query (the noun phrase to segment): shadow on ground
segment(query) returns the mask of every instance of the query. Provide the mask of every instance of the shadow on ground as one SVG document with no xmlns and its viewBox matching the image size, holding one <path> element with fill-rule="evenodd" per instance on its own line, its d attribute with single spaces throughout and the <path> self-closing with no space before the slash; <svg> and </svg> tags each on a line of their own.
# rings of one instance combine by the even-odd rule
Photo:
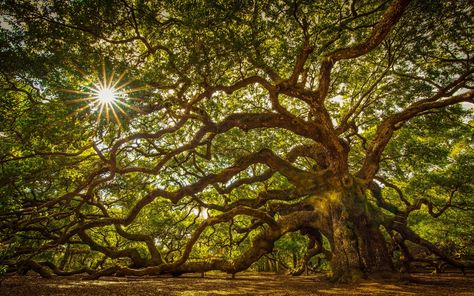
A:
<svg viewBox="0 0 474 296">
<path fill-rule="evenodd" d="M 438 295 L 474 295 L 474 274 L 463 275 L 459 274 L 444 274 L 440 275 L 422 274 L 413 275 L 417 283 L 411 283 L 387 280 L 368 280 L 357 284 L 343 285 L 337 285 L 327 282 L 324 275 L 318 275 L 294 277 L 282 275 L 247 273 L 239 273 L 235 279 L 230 279 L 223 273 L 214 273 L 206 275 L 204 279 L 199 276 L 188 275 L 177 278 L 169 277 L 128 277 L 124 278 L 112 277 L 107 277 L 92 281 L 84 281 L 79 277 L 59 277 L 51 279 L 43 279 L 35 275 L 23 276 L 12 276 L 5 279 L 0 287 L 0 295 L 65 295 L 69 296 L 82 295 L 102 295 L 106 296 L 121 295 L 138 295 L 142 296 L 151 295 L 292 295 Z"/>
</svg>

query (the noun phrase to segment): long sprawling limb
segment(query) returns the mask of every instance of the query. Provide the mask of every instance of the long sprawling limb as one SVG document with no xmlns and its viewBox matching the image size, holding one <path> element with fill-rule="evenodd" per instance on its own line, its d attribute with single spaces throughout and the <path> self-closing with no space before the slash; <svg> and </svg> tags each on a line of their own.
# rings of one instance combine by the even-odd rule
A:
<svg viewBox="0 0 474 296">
<path fill-rule="evenodd" d="M 358 173 L 359 177 L 367 182 L 373 179 L 378 170 L 381 157 L 386 146 L 392 137 L 394 132 L 398 129 L 408 120 L 416 116 L 425 111 L 444 107 L 456 104 L 462 102 L 474 103 L 474 90 L 469 90 L 460 95 L 456 95 L 441 99 L 439 94 L 427 99 L 415 102 L 402 111 L 392 115 L 383 120 L 378 127 L 374 138 L 368 147 L 367 153 L 362 166 Z"/>
</svg>

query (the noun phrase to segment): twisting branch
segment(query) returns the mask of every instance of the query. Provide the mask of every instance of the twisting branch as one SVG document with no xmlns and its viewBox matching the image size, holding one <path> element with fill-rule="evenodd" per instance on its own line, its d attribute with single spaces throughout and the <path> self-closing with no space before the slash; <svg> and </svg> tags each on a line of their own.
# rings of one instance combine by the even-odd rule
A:
<svg viewBox="0 0 474 296">
<path fill-rule="evenodd" d="M 417 199 L 414 204 L 407 208 L 407 211 L 410 212 L 417 210 L 419 210 L 423 204 L 427 206 L 429 214 L 433 217 L 436 218 L 442 215 L 446 210 L 452 206 L 452 201 L 454 194 L 458 191 L 453 189 L 449 195 L 449 198 L 446 204 L 436 213 L 433 211 L 434 207 L 433 203 L 427 199 L 425 198 Z"/>
<path fill-rule="evenodd" d="M 327 96 L 331 79 L 330 78 L 332 68 L 337 61 L 356 58 L 365 54 L 376 48 L 385 38 L 401 17 L 411 1 L 409 0 L 395 0 L 385 12 L 379 22 L 375 26 L 370 35 L 365 42 L 354 46 L 335 50 L 327 54 L 322 58 L 319 75 L 319 79 L 318 96 L 317 101 L 321 102 L 324 101 Z"/>
<path fill-rule="evenodd" d="M 384 119 L 378 127 L 374 138 L 370 144 L 363 164 L 357 175 L 366 182 L 370 182 L 378 171 L 381 156 L 386 146 L 390 140 L 394 132 L 402 126 L 407 121 L 425 111 L 444 107 L 456 104 L 462 102 L 467 102 L 474 103 L 474 90 L 470 90 L 462 94 L 438 100 L 439 94 L 437 94 L 431 98 L 419 101 L 412 104 L 404 110 L 394 114 Z"/>
</svg>

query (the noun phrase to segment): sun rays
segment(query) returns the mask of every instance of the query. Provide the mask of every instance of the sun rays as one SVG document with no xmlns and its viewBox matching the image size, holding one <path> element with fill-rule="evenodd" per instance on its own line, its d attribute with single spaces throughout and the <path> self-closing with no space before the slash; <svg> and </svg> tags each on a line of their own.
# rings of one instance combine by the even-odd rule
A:
<svg viewBox="0 0 474 296">
<path fill-rule="evenodd" d="M 85 105 L 81 106 L 72 113 L 73 115 L 89 109 L 92 110 L 88 116 L 98 115 L 95 122 L 98 126 L 104 119 L 108 123 L 114 120 L 121 129 L 123 120 L 129 117 L 127 109 L 140 113 L 142 111 L 130 103 L 133 101 L 141 101 L 141 99 L 130 96 L 130 94 L 146 89 L 145 87 L 127 88 L 133 81 L 123 81 L 127 71 L 123 71 L 118 77 L 113 69 L 109 76 L 104 63 L 102 66 L 102 73 L 97 73 L 96 77 L 90 78 L 91 82 L 83 85 L 81 90 L 65 89 L 62 91 L 70 93 L 81 95 L 81 97 L 72 99 L 67 101 L 68 104 L 76 104 L 80 105 L 86 103 Z"/>
</svg>

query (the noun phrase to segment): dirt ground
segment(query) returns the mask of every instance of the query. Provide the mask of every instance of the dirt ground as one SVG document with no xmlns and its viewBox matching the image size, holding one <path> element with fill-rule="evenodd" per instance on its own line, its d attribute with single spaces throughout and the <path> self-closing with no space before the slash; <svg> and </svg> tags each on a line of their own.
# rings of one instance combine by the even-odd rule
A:
<svg viewBox="0 0 474 296">
<path fill-rule="evenodd" d="M 463 275 L 454 273 L 438 275 L 424 274 L 413 274 L 416 283 L 384 280 L 369 280 L 349 285 L 337 285 L 329 283 L 323 275 L 315 275 L 295 277 L 271 274 L 242 273 L 238 274 L 235 279 L 230 279 L 227 275 L 220 273 L 212 273 L 202 278 L 198 275 L 185 275 L 178 278 L 168 277 L 104 277 L 99 280 L 85 281 L 78 276 L 72 277 L 59 277 L 52 279 L 43 279 L 35 275 L 23 276 L 11 276 L 4 279 L 0 286 L 0 295 L 65 295 L 69 296 L 82 295 L 103 295 L 109 296 L 118 295 L 139 296 L 154 295 L 434 295 L 438 296 L 449 295 L 474 295 L 474 274 Z"/>
</svg>

